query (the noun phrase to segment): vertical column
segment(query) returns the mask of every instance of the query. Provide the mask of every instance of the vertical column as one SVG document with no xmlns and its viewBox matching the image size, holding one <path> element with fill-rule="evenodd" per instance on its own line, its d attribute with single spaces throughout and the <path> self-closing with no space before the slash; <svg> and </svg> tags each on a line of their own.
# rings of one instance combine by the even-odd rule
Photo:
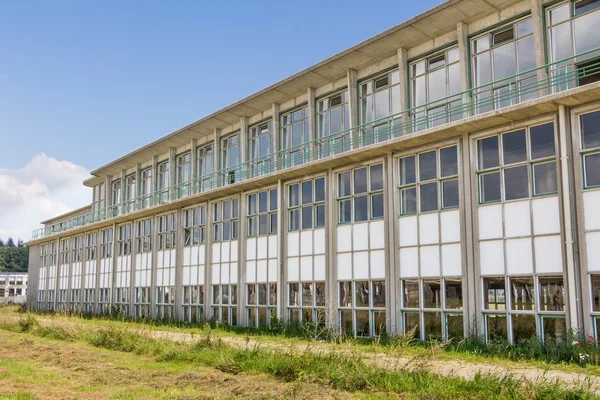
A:
<svg viewBox="0 0 600 400">
<path fill-rule="evenodd" d="M 151 217 L 153 226 L 152 235 L 152 254 L 151 273 L 150 298 L 150 312 L 149 314 L 151 318 L 156 318 L 157 315 L 156 310 L 156 286 L 157 264 L 158 235 L 158 219 L 155 214 Z"/>
<path fill-rule="evenodd" d="M 246 299 L 246 259 L 247 253 L 246 244 L 247 230 L 246 226 L 247 218 L 246 219 L 247 212 L 246 199 L 247 197 L 243 191 L 242 193 L 238 193 L 239 203 L 239 207 L 238 214 L 239 218 L 238 223 L 238 260 L 237 264 L 238 272 L 238 280 L 237 284 L 238 290 L 238 305 L 237 307 L 238 317 L 237 316 L 238 326 L 247 326 L 247 316 L 245 306 L 247 302 Z"/>
<path fill-rule="evenodd" d="M 335 185 L 335 175 L 330 167 L 327 174 L 326 189 L 326 236 L 327 240 L 326 247 L 327 262 L 326 279 L 326 326 L 336 332 L 339 332 L 338 304 L 337 287 L 337 268 L 336 245 L 337 235 Z"/>
<path fill-rule="evenodd" d="M 463 136 L 459 147 L 461 156 L 459 161 L 461 166 L 459 173 L 459 187 L 462 188 L 460 195 L 462 202 L 460 206 L 462 231 L 461 232 L 463 295 L 463 318 L 464 334 L 466 338 L 472 330 L 471 323 L 475 321 L 480 321 L 479 316 L 481 310 L 477 308 L 477 294 L 479 289 L 478 278 L 479 274 L 474 261 L 474 237 L 473 228 L 474 220 L 473 216 L 477 211 L 477 199 L 476 190 L 477 184 L 472 182 L 471 161 L 471 155 L 469 139 L 469 134 Z M 482 332 L 482 330 L 477 327 L 477 332 Z M 476 315 L 478 318 L 471 318 Z"/>
<path fill-rule="evenodd" d="M 180 321 L 183 319 L 182 310 L 183 295 L 182 291 L 183 275 L 182 276 L 183 260 L 183 243 L 184 239 L 183 234 L 183 212 L 181 208 L 176 211 L 177 220 L 176 229 L 176 250 L 175 281 L 175 300 L 173 316 L 175 320 Z"/>
<path fill-rule="evenodd" d="M 464 93 L 461 100 L 462 101 L 463 119 L 470 115 L 472 99 L 470 93 L 466 93 L 469 89 L 469 73 L 468 28 L 467 24 L 461 21 L 457 25 L 457 33 L 459 57 L 459 65 L 461 81 L 461 89 Z"/>
<path fill-rule="evenodd" d="M 206 321 L 210 320 L 212 280 L 212 256 L 213 234 L 213 228 L 212 224 L 213 218 L 213 206 L 209 199 L 206 204 L 206 235 L 205 248 L 204 291 L 204 317 Z"/>
<path fill-rule="evenodd" d="M 133 199 L 133 210 L 137 211 L 137 210 L 141 209 L 141 204 L 139 199 L 141 194 L 141 165 L 140 163 L 136 163 L 135 180 L 135 195 Z"/>
<path fill-rule="evenodd" d="M 287 306 L 285 293 L 287 289 L 286 284 L 286 276 L 284 259 L 286 255 L 287 231 L 284 227 L 287 220 L 285 217 L 284 200 L 284 185 L 282 180 L 280 178 L 277 188 L 278 192 L 277 203 L 277 229 L 278 249 L 277 253 L 278 277 L 277 287 L 278 293 L 277 317 L 285 323 L 289 322 L 286 314 Z"/>
<path fill-rule="evenodd" d="M 138 249 L 137 246 L 137 229 L 135 220 L 131 220 L 131 247 L 130 270 L 129 277 L 130 281 L 129 290 L 130 295 L 129 297 L 128 308 L 129 312 L 128 313 L 130 318 L 134 318 L 135 314 L 134 310 L 135 306 L 134 302 L 135 296 L 135 272 L 137 267 L 137 263 L 136 261 Z M 139 171 L 139 164 L 137 164 L 136 169 L 136 185 L 138 181 Z M 136 189 L 136 195 L 137 193 L 137 187 Z"/>
<path fill-rule="evenodd" d="M 403 48 L 399 48 L 397 52 L 399 75 L 400 80 L 399 84 L 400 92 L 400 110 L 404 111 L 401 116 L 401 125 L 400 134 L 406 134 L 411 132 L 410 125 L 410 115 L 405 110 L 409 110 L 409 101 L 408 101 L 410 93 L 409 89 L 408 70 L 408 58 L 407 49 Z M 397 128 L 394 128 L 393 134 L 397 133 Z"/>
<path fill-rule="evenodd" d="M 391 151 L 386 158 L 385 169 L 384 190 L 385 196 L 385 213 L 384 211 L 387 238 L 386 253 L 388 269 L 386 272 L 386 292 L 388 297 L 386 307 L 387 320 L 391 322 L 387 326 L 387 331 L 389 335 L 400 331 L 400 323 L 399 312 L 400 308 L 399 285 L 399 270 L 397 265 L 396 254 L 398 254 L 398 242 L 397 237 L 398 223 L 397 212 L 398 208 L 395 199 L 396 186 L 394 176 L 394 161 Z"/>
<path fill-rule="evenodd" d="M 169 150 L 169 185 L 172 190 L 169 190 L 170 196 L 170 200 L 176 200 L 179 196 L 179 188 L 176 181 L 176 148 L 170 147 Z"/>
<path fill-rule="evenodd" d="M 190 185 L 190 194 L 194 194 L 198 192 L 198 187 L 197 183 L 198 175 L 197 149 L 196 151 L 197 145 L 197 139 L 191 139 L 190 146 L 191 172 L 192 181 Z"/>
<path fill-rule="evenodd" d="M 547 80 L 547 74 L 546 69 L 542 68 L 545 64 L 545 57 L 544 34 L 542 10 L 542 0 L 530 0 L 531 10 L 531 17 L 533 28 L 534 46 L 536 66 L 538 68 L 536 76 L 538 83 Z M 538 96 L 542 96 L 546 93 L 548 89 L 543 87 L 543 84 L 542 87 L 538 89 Z"/>
<path fill-rule="evenodd" d="M 83 310 L 84 296 L 85 289 L 86 285 L 85 286 L 86 275 L 87 253 L 86 238 L 87 240 L 87 233 L 82 233 L 82 252 L 81 261 L 82 265 L 81 270 L 80 288 L 79 305 L 78 310 L 81 311 Z"/>
<path fill-rule="evenodd" d="M 126 170 L 122 168 L 120 176 L 120 189 L 121 187 L 120 193 L 121 191 L 120 200 L 120 206 L 119 204 L 120 209 L 117 214 L 120 215 L 120 214 L 124 214 L 126 211 L 125 203 L 126 185 L 125 180 L 126 174 Z"/>
<path fill-rule="evenodd" d="M 347 81 L 349 101 L 348 100 L 349 106 L 350 123 L 352 128 L 352 136 L 351 134 L 352 148 L 359 148 L 358 139 L 359 135 L 359 131 L 357 127 L 359 118 L 358 117 L 358 113 L 359 111 L 358 106 L 357 83 L 357 71 L 352 69 L 347 69 Z"/>
<path fill-rule="evenodd" d="M 68 278 L 67 287 L 67 297 L 66 302 L 68 306 L 66 307 L 70 310 L 73 310 L 73 304 L 71 304 L 72 292 L 73 288 L 72 287 L 72 282 L 73 256 L 75 248 L 76 235 L 66 240 L 69 240 L 69 249 L 68 258 L 69 262 L 68 265 L 68 269 L 67 280 Z"/>
<path fill-rule="evenodd" d="M 157 204 L 160 198 L 159 196 L 158 198 L 156 193 L 158 189 L 158 173 L 157 175 L 158 170 L 157 166 L 158 162 L 158 158 L 157 156 L 153 156 L 152 161 L 152 180 L 151 184 L 150 193 L 152 201 L 150 202 L 152 206 L 153 205 Z"/>
<path fill-rule="evenodd" d="M 29 247 L 28 274 L 28 282 L 26 296 L 27 309 L 37 309 L 38 295 L 39 276 L 40 260 L 39 254 L 40 244 L 33 246 Z"/>
<path fill-rule="evenodd" d="M 240 119 L 240 146 L 241 162 L 242 164 L 247 161 L 249 161 L 248 140 L 248 130 L 249 118 L 243 115 Z"/>
<path fill-rule="evenodd" d="M 104 205 L 105 203 L 104 217 L 99 219 L 104 219 L 109 217 L 109 212 L 111 204 L 112 184 L 112 176 L 106 176 L 105 181 L 105 200 Z M 99 215 L 102 216 L 102 214 Z"/>
<path fill-rule="evenodd" d="M 274 142 L 274 149 L 275 153 L 274 162 L 275 164 L 273 170 L 279 170 L 284 168 L 281 162 L 281 158 L 282 154 L 279 152 L 282 150 L 280 134 L 279 123 L 280 105 L 276 103 L 272 103 L 272 131 Z"/>
<path fill-rule="evenodd" d="M 316 136 L 316 112 L 315 89 L 310 86 L 307 90 L 307 97 L 308 103 L 307 107 L 308 111 L 309 129 L 309 139 L 310 145 L 308 149 L 309 154 L 306 161 L 312 161 L 317 159 L 316 154 L 316 146 L 315 142 Z"/>
<path fill-rule="evenodd" d="M 220 143 L 220 129 L 216 128 L 214 130 L 214 143 L 213 147 L 214 159 L 214 169 L 215 173 L 219 171 L 219 167 L 221 158 Z M 213 180 L 211 189 L 218 186 L 219 178 L 218 174 L 216 174 Z"/>
<path fill-rule="evenodd" d="M 98 313 L 98 309 L 100 286 L 100 272 L 101 268 L 100 247 L 102 231 L 100 229 L 96 231 L 96 264 L 95 271 L 96 269 L 95 278 L 95 285 L 94 296 L 93 313 Z"/>
<path fill-rule="evenodd" d="M 574 213 L 574 199 L 572 199 L 574 191 L 573 183 L 569 176 L 573 170 L 573 165 L 570 156 L 570 149 L 567 138 L 570 132 L 568 122 L 568 116 L 567 111 L 564 105 L 559 105 L 558 120 L 559 130 L 558 128 L 560 155 L 560 182 L 564 223 L 567 287 L 567 322 L 572 329 L 578 329 L 583 326 L 583 316 L 581 298 L 582 298 L 581 285 L 578 279 L 581 276 L 579 263 L 575 263 L 575 241 L 576 233 L 573 228 L 575 222 L 573 217 Z"/>
</svg>

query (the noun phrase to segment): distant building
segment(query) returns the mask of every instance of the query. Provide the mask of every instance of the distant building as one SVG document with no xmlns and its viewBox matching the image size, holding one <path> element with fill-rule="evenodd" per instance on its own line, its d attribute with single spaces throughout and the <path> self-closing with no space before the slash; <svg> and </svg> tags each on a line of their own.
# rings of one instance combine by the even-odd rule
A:
<svg viewBox="0 0 600 400">
<path fill-rule="evenodd" d="M 502 338 L 514 342 L 533 338 L 562 340 L 570 327 L 599 337 L 600 327 L 600 0 L 451 0 L 95 170 L 84 184 L 94 189 L 91 206 L 49 220 L 30 242 L 30 306 L 42 309 L 72 309 L 100 313 L 119 306 L 130 317 L 171 318 L 192 322 L 204 318 L 242 327 L 269 323 L 271 315 L 287 322 L 318 322 L 350 335 L 402 334 L 414 328 L 419 339 L 465 336 L 476 329 L 488 339 Z M 302 36 L 292 35 L 289 48 L 274 49 L 262 62 L 284 56 Z"/>
<path fill-rule="evenodd" d="M 28 283 L 28 274 L 20 272 L 0 272 L 0 304 L 14 303 L 21 304 L 26 302 L 27 289 Z"/>
</svg>

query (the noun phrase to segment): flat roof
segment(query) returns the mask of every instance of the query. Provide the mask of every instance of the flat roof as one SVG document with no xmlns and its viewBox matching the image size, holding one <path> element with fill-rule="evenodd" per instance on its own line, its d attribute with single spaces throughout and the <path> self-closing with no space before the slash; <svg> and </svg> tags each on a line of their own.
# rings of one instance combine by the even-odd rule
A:
<svg viewBox="0 0 600 400">
<path fill-rule="evenodd" d="M 437 6 L 341 52 L 253 94 L 127 154 L 91 172 L 93 176 L 84 182 L 88 187 L 101 182 L 104 176 L 120 174 L 122 169 L 131 168 L 134 164 L 148 161 L 152 156 L 168 152 L 170 147 L 179 147 L 190 143 L 191 139 L 210 135 L 217 129 L 221 129 L 240 122 L 241 117 L 250 117 L 271 108 L 273 103 L 280 103 L 303 94 L 310 87 L 319 87 L 344 77 L 349 69 L 359 70 L 395 55 L 399 48 L 410 49 L 455 30 L 458 22 L 469 23 L 523 0 L 449 0 Z"/>
</svg>

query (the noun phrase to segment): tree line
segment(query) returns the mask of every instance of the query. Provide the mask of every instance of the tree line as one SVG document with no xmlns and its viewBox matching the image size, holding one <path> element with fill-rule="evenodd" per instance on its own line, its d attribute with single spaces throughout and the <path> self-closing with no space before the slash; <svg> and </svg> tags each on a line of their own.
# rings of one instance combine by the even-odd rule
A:
<svg viewBox="0 0 600 400">
<path fill-rule="evenodd" d="M 24 272 L 28 271 L 29 250 L 20 239 L 15 243 L 13 239 L 9 237 L 5 243 L 1 238 L 0 241 L 0 271 L 17 272 Z"/>
</svg>

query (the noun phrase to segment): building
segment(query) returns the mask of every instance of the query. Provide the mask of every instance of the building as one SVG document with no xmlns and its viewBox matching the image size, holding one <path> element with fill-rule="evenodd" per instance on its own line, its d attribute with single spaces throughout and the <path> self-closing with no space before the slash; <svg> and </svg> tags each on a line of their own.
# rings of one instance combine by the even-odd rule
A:
<svg viewBox="0 0 600 400">
<path fill-rule="evenodd" d="M 600 330 L 600 145 L 600 37 L 593 26 L 600 22 L 600 0 L 451 0 L 95 170 L 84 184 L 93 188 L 92 205 L 49 221 L 31 239 L 29 306 L 40 309 L 70 309 L 102 313 L 116 306 L 132 317 L 169 318 L 191 321 L 214 318 L 226 324 L 249 326 L 269 323 L 270 315 L 290 321 L 317 322 L 356 336 L 403 333 L 416 327 L 417 337 L 461 337 L 477 330 L 488 338 L 562 340 L 571 327 L 597 337 Z"/>
<path fill-rule="evenodd" d="M 22 304 L 26 303 L 28 279 L 28 274 L 21 272 L 0 272 L 0 304 L 17 303 Z"/>
</svg>

